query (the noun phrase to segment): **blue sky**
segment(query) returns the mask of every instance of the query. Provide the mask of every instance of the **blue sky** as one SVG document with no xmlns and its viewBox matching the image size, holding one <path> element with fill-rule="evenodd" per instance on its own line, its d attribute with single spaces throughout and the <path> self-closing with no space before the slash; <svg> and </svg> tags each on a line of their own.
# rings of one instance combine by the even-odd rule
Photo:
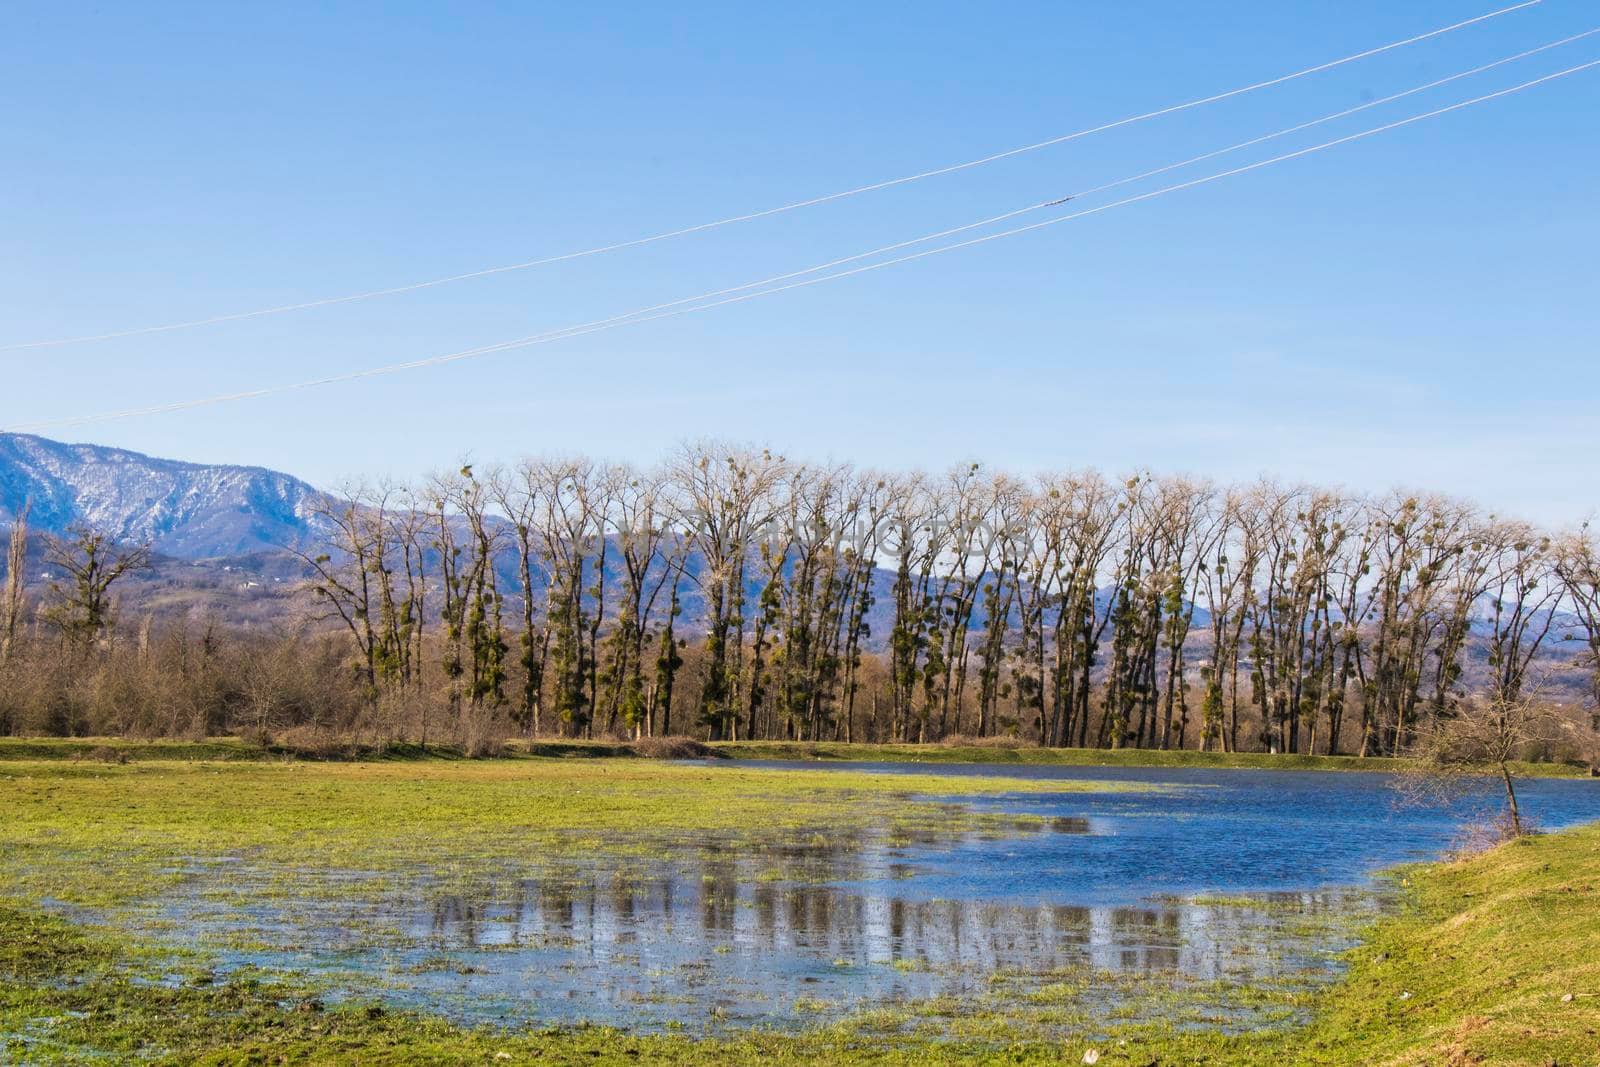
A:
<svg viewBox="0 0 1600 1067">
<path fill-rule="evenodd" d="M 1579 519 L 1600 506 L 1600 364 L 1598 69 L 1310 157 L 1016 238 L 745 304 L 426 370 L 179 413 L 40 432 L 187 459 L 271 465 L 323 483 L 565 450 L 649 462 L 686 437 L 745 439 L 797 457 L 934 469 L 971 458 L 1020 471 L 1082 467 L 1184 471 L 1229 481 L 1264 474 L 1375 490 L 1399 484 L 1466 494 L 1495 509 L 1555 523 Z M 1495 9 L 1497 2 L 1249 2 L 1216 5 L 1169 2 L 867 5 L 8 4 L 0 25 L 0 344 L 118 330 L 394 285 L 641 236 L 964 160 L 1288 72 Z M 290 382 L 492 343 L 783 272 L 1071 192 L 1287 126 L 1600 25 L 1595 4 L 1549 0 L 1537 7 L 1283 86 L 936 179 L 660 244 L 358 304 L 93 344 L 0 352 L 0 426 Z M 1600 56 L 1600 36 L 1195 169 L 1196 176 L 1491 91 Z"/>
</svg>

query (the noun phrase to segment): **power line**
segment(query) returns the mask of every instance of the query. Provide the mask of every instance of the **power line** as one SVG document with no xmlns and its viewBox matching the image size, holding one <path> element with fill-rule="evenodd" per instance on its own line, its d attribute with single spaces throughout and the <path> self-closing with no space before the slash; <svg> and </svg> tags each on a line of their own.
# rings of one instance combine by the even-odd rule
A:
<svg viewBox="0 0 1600 1067">
<path fill-rule="evenodd" d="M 1501 90 L 1299 150 L 1092 208 L 988 235 L 845 271 L 690 308 L 678 313 L 703 310 L 855 275 L 1040 229 L 1223 179 L 1348 143 L 1504 96 L 1550 81 L 1599 66 L 1600 60 L 1595 60 Z M 630 325 L 652 319 L 634 319 L 618 325 Z"/>
<path fill-rule="evenodd" d="M 1600 33 L 1598 27 L 1408 89 L 1222 148 L 1046 201 L 1036 203 L 982 219 L 759 280 L 645 307 L 568 329 L 579 329 L 616 324 L 655 312 L 781 282 L 935 240 L 978 229 L 1037 211 L 1054 207 L 1273 140 L 1436 88 Z"/>
<path fill-rule="evenodd" d="M 1384 45 L 1256 83 L 955 164 L 774 207 L 634 239 L 533 260 L 472 271 L 399 286 L 172 323 L 73 337 L 0 345 L 0 352 L 14 351 L 102 341 L 194 328 L 397 295 L 462 281 L 516 271 L 622 250 L 806 208 L 930 178 L 954 173 L 1117 128 L 1199 107 L 1291 81 L 1419 42 L 1539 4 L 1544 0 L 1522 0 L 1522 2 Z"/>
<path fill-rule="evenodd" d="M 478 356 L 537 345 L 605 330 L 698 312 L 852 276 L 1033 231 L 1224 179 L 1339 146 L 1498 98 L 1599 66 L 1598 59 L 1497 91 L 1284 154 L 1098 206 L 1022 226 L 819 277 L 641 317 L 617 317 L 452 353 L 289 384 L 60 420 L 46 420 L 12 427 L 11 433 L 172 412 L 295 391 L 460 361 Z"/>
</svg>

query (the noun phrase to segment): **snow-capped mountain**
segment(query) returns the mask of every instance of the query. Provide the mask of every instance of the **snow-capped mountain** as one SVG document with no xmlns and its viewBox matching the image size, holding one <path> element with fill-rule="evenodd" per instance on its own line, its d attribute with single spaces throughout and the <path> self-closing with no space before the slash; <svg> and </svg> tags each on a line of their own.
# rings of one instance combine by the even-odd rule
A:
<svg viewBox="0 0 1600 1067">
<path fill-rule="evenodd" d="M 187 560 L 232 556 L 299 546 L 314 532 L 310 504 L 321 495 L 312 486 L 288 475 L 263 468 L 185 463 L 102 446 L 63 443 L 29 435 L 0 433 L 0 523 L 8 524 L 25 503 L 31 503 L 30 528 L 43 532 L 58 532 L 80 522 L 124 540 L 149 543 L 162 554 Z"/>
</svg>

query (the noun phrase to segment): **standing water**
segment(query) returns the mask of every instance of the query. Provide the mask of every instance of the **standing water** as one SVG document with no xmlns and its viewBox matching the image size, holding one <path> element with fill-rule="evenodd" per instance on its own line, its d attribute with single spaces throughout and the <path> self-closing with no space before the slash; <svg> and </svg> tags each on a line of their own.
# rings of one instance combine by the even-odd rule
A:
<svg viewBox="0 0 1600 1067">
<path fill-rule="evenodd" d="M 621 863 L 607 856 L 506 871 L 503 879 L 466 894 L 425 870 L 413 872 L 403 894 L 362 895 L 360 872 L 345 872 L 342 892 L 322 892 L 309 872 L 301 896 L 282 894 L 282 872 L 253 868 L 248 860 L 198 865 L 185 890 L 115 917 L 158 938 L 175 931 L 211 950 L 224 967 L 284 969 L 325 980 L 332 995 L 372 996 L 467 1023 L 601 1023 L 641 1030 L 809 1026 L 879 1007 L 1003 996 L 1035 1004 L 1065 986 L 1100 990 L 1100 1010 L 1118 1008 L 1118 988 L 1136 976 L 1223 990 L 1266 981 L 1313 983 L 1330 979 L 1354 926 L 1389 899 L 1372 874 L 1394 864 L 1438 856 L 1471 823 L 1495 811 L 1500 799 L 1490 784 L 1442 807 L 1400 807 L 1389 776 L 1375 773 L 984 765 L 828 764 L 731 761 L 720 766 L 1114 781 L 1152 785 L 1151 791 L 1091 793 L 1028 792 L 947 798 L 980 810 L 1042 819 L 1044 828 L 1008 835 L 832 836 L 824 828 L 788 844 L 753 850 L 714 840 L 665 842 L 661 858 Z M 1520 795 L 1529 818 L 1546 830 L 1600 817 L 1600 787 L 1584 780 L 1522 782 Z M 1221 994 L 1203 1017 L 1235 1026 L 1262 1024 L 1249 1005 Z"/>
</svg>

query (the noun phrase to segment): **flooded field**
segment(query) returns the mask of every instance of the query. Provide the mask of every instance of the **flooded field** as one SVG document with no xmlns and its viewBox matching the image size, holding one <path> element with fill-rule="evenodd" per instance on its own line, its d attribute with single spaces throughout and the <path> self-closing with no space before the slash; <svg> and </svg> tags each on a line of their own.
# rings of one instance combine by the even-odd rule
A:
<svg viewBox="0 0 1600 1067">
<path fill-rule="evenodd" d="M 392 864 L 291 862 L 246 848 L 191 856 L 163 872 L 163 887 L 104 907 L 57 905 L 68 914 L 193 952 L 189 966 L 312 975 L 331 998 L 373 998 L 472 1024 L 600 1023 L 641 1031 L 801 1028 L 864 1015 L 894 1029 L 914 1018 L 993 1012 L 1035 1029 L 1083 1028 L 1102 1016 L 1239 1027 L 1293 1020 L 1292 998 L 1259 999 L 1251 989 L 1305 990 L 1337 974 L 1336 954 L 1390 895 L 1370 874 L 1394 863 L 1435 856 L 1496 800 L 1491 790 L 1438 808 L 1399 807 L 1386 776 L 1237 770 L 882 765 L 831 770 L 807 763 L 799 777 L 871 773 L 902 776 L 908 791 L 924 782 L 1003 778 L 1008 787 L 931 797 L 946 818 L 927 830 L 885 820 L 814 817 L 763 835 L 659 827 L 625 835 L 625 849 L 603 836 L 534 839 L 523 856 L 497 833 L 490 862 L 402 860 Z M 1547 829 L 1600 817 L 1600 787 L 1585 780 L 1524 782 L 1524 808 Z M 718 784 L 752 771 L 779 781 L 801 765 L 725 764 L 684 768 L 685 780 Z M 460 857 L 472 853 L 472 827 L 463 825 L 454 845 Z M 1089 791 L 1059 792 L 1062 781 L 1115 783 Z"/>
</svg>

